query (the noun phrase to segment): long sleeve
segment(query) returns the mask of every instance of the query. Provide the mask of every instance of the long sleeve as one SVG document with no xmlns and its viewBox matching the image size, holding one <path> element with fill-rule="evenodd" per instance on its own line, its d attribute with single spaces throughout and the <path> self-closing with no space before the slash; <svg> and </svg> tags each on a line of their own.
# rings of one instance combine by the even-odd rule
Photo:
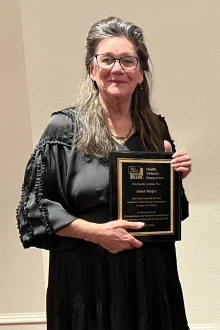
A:
<svg viewBox="0 0 220 330">
<path fill-rule="evenodd" d="M 58 236 L 54 233 L 76 219 L 72 213 L 65 197 L 66 174 L 68 170 L 70 154 L 72 149 L 73 131 L 73 118 L 71 118 L 71 111 L 62 111 L 53 114 L 45 131 L 44 132 L 29 161 L 26 168 L 22 190 L 21 200 L 17 210 L 17 223 L 22 244 L 26 248 L 33 246 L 40 248 L 49 249 L 57 246 L 58 242 Z"/>
<path fill-rule="evenodd" d="M 183 185 L 182 186 L 182 182 L 181 185 L 181 206 L 182 216 L 182 220 L 185 220 L 189 215 L 189 203 L 186 197 Z M 169 131 L 168 126 L 164 117 L 159 116 L 159 119 L 162 123 L 165 128 L 164 136 L 164 140 L 165 139 L 170 142 L 172 146 L 173 152 L 177 151 L 176 150 L 175 144 L 170 135 Z"/>
</svg>

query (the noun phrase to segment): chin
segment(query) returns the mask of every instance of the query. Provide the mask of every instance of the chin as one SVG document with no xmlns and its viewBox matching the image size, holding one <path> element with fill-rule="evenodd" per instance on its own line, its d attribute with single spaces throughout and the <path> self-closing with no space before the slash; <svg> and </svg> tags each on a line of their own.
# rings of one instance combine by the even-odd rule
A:
<svg viewBox="0 0 220 330">
<path fill-rule="evenodd" d="M 109 96 L 114 97 L 120 98 L 123 97 L 130 96 L 130 92 L 129 94 L 127 91 L 120 89 L 107 89 L 107 91 L 106 91 Z"/>
</svg>

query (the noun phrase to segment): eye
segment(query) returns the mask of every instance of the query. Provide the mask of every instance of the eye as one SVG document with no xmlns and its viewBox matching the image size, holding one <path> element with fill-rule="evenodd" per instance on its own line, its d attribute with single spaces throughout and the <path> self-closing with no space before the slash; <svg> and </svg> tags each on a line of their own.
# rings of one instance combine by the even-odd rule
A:
<svg viewBox="0 0 220 330">
<path fill-rule="evenodd" d="M 108 64 L 112 64 L 114 62 L 114 58 L 110 56 L 101 56 L 103 57 L 99 57 L 101 58 L 99 59 L 101 63 Z"/>
<path fill-rule="evenodd" d="M 131 63 L 133 65 L 135 61 L 136 60 L 132 57 L 123 57 L 121 60 L 122 63 L 126 65 L 130 65 Z"/>
</svg>

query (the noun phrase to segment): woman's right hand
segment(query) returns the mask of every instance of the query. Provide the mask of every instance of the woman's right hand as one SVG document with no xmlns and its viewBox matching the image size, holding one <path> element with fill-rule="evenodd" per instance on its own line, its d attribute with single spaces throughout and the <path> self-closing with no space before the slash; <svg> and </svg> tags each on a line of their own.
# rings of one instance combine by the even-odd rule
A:
<svg viewBox="0 0 220 330">
<path fill-rule="evenodd" d="M 61 229 L 55 233 L 60 236 L 73 237 L 83 239 L 100 245 L 111 253 L 115 254 L 122 251 L 129 249 L 140 248 L 143 244 L 128 232 L 126 229 L 132 229 L 136 230 L 140 229 L 144 226 L 144 222 L 131 222 L 123 220 L 119 220 L 111 221 L 106 223 L 100 224 L 89 222 L 82 219 L 77 219 Z"/>
<path fill-rule="evenodd" d="M 96 234 L 90 239 L 95 243 L 100 245 L 111 253 L 115 254 L 122 251 L 130 249 L 139 248 L 144 244 L 138 240 L 125 229 L 132 229 L 136 230 L 141 229 L 145 224 L 141 222 L 131 222 L 123 220 L 116 220 L 112 221 L 102 224 L 95 224 L 95 228 Z"/>
</svg>

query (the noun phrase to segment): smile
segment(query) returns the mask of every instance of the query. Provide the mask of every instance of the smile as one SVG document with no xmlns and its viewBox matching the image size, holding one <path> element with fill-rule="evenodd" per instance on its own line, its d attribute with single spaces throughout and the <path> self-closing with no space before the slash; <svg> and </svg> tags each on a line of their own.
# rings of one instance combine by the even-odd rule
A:
<svg viewBox="0 0 220 330">
<path fill-rule="evenodd" d="M 111 80 L 110 83 L 120 84 L 124 84 L 127 82 L 123 81 L 115 80 Z"/>
</svg>

